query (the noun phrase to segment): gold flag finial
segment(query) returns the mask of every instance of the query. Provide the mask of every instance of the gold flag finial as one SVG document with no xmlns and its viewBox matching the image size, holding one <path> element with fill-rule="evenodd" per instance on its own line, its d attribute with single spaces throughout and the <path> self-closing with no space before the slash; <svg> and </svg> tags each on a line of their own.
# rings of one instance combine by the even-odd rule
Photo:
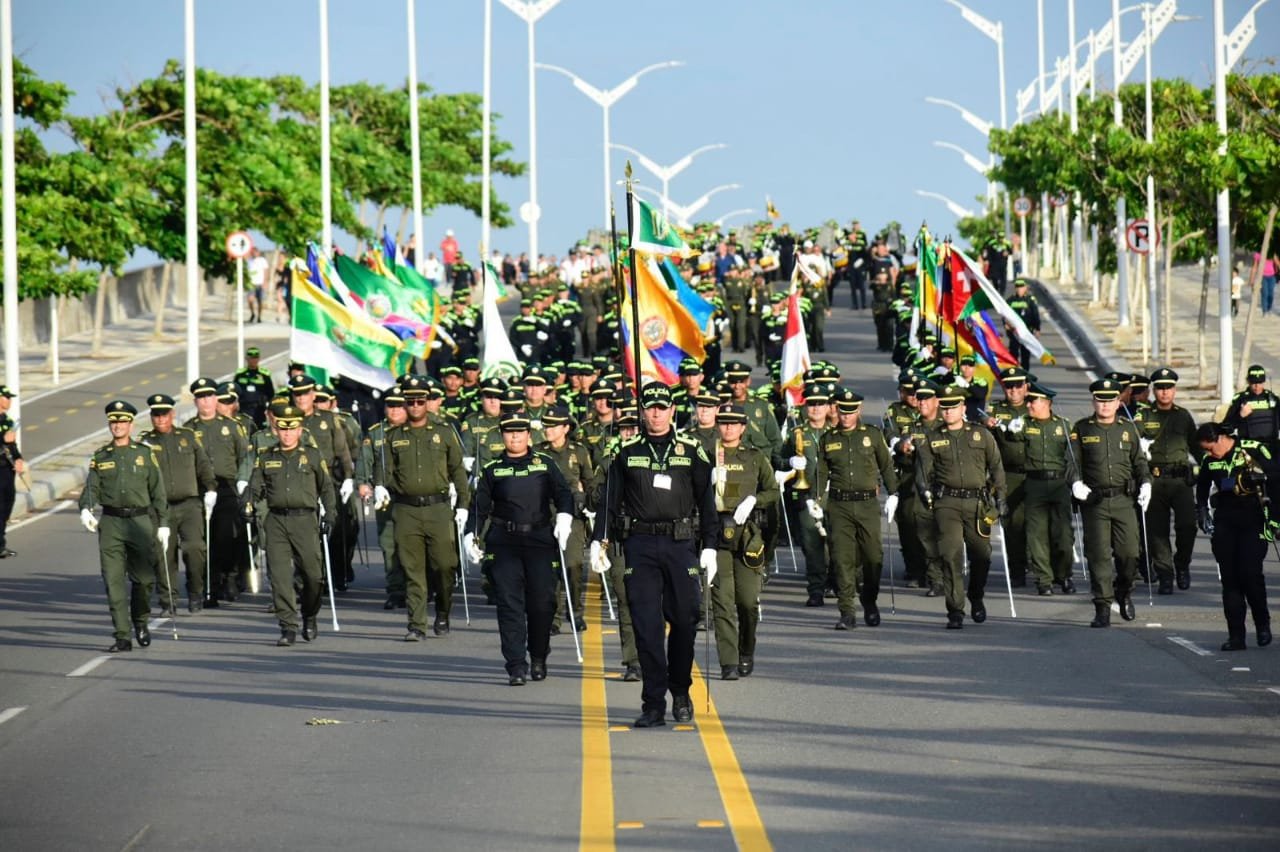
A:
<svg viewBox="0 0 1280 852">
<path fill-rule="evenodd" d="M 624 172 L 627 180 L 629 183 L 632 179 L 633 172 L 632 165 L 629 158 L 626 162 Z"/>
</svg>

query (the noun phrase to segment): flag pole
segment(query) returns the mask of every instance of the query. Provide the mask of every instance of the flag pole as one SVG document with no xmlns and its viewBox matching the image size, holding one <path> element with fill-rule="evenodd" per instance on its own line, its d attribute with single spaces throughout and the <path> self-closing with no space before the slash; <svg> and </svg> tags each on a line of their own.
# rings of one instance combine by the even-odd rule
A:
<svg viewBox="0 0 1280 852">
<path fill-rule="evenodd" d="M 619 253 L 619 242 L 617 230 L 616 211 L 611 197 L 610 202 L 611 256 L 610 263 L 614 297 L 616 309 L 616 332 L 620 356 L 624 354 L 623 349 L 624 345 L 623 322 L 624 288 L 621 266 L 621 257 Z"/>
<path fill-rule="evenodd" d="M 634 388 L 637 406 L 640 400 L 641 384 L 640 351 L 640 337 L 635 244 L 635 230 L 633 194 L 633 170 L 629 158 L 625 166 L 626 186 L 626 209 L 629 238 L 628 253 L 628 260 L 631 283 L 630 288 L 632 321 L 631 326 Z M 619 311 L 621 323 L 622 306 L 620 304 Z"/>
</svg>

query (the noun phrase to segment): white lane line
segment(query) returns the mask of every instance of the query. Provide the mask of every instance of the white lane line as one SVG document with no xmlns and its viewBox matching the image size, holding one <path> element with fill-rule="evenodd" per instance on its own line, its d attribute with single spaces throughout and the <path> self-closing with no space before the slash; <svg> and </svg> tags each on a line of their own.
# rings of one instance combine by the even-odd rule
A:
<svg viewBox="0 0 1280 852">
<path fill-rule="evenodd" d="M 65 676 L 70 677 L 82 677 L 90 672 L 106 661 L 111 659 L 111 655 L 101 655 L 93 659 L 70 672 Z"/>
<path fill-rule="evenodd" d="M 1203 649 L 1190 640 L 1181 637 L 1173 636 L 1167 637 L 1170 641 L 1183 647 L 1199 656 L 1211 656 L 1213 652 Z"/>
<path fill-rule="evenodd" d="M 1162 624 L 1157 622 L 1150 622 L 1145 624 L 1146 627 L 1151 628 L 1157 628 L 1162 627 Z"/>
<path fill-rule="evenodd" d="M 1250 667 L 1233 667 L 1230 671 L 1237 672 L 1250 672 Z"/>
<path fill-rule="evenodd" d="M 51 515 L 71 506 L 76 505 L 75 501 L 67 500 L 63 500 L 39 514 L 8 526 L 8 531 L 15 530 Z"/>
<path fill-rule="evenodd" d="M 21 706 L 17 707 L 13 707 L 0 711 L 0 725 L 15 717 L 26 710 L 27 706 Z"/>
<path fill-rule="evenodd" d="M 1274 687 L 1269 687 L 1268 690 L 1278 695 L 1280 695 L 1280 688 Z"/>
</svg>

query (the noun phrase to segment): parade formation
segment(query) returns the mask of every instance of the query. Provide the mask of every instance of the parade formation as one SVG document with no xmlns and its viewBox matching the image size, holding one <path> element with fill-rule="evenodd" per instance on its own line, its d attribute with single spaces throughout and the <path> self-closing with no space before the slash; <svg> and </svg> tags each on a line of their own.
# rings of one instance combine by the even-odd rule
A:
<svg viewBox="0 0 1280 852">
<path fill-rule="evenodd" d="M 628 323 L 637 273 L 628 252 L 574 249 L 574 266 L 549 265 L 503 283 L 520 293 L 518 313 L 503 332 L 518 355 L 519 371 L 485 371 L 494 331 L 471 296 L 501 282 L 454 267 L 454 292 L 440 313 L 441 346 L 431 348 L 389 387 L 369 388 L 335 375 L 319 381 L 298 361 L 277 382 L 248 349 L 248 367 L 224 384 L 202 377 L 188 387 L 197 415 L 175 427 L 175 397 L 157 393 L 145 401 L 152 428 L 133 437 L 135 405 L 121 398 L 105 409 L 111 441 L 94 454 L 80 502 L 82 524 L 97 535 L 116 653 L 150 645 L 149 613 L 193 615 L 251 599 L 268 585 L 281 648 L 319 640 L 326 601 L 336 630 L 340 596 L 356 578 L 358 548 L 373 538 L 381 551 L 386 610 L 405 610 L 405 643 L 444 636 L 482 600 L 496 607 L 501 654 L 510 686 L 544 680 L 553 636 L 599 629 L 585 618 L 588 595 L 602 595 L 617 614 L 621 678 L 642 683 L 640 729 L 693 720 L 691 674 L 698 631 L 713 634 L 720 680 L 735 682 L 770 664 L 759 599 L 783 549 L 803 563 L 804 585 L 795 606 L 838 608 L 837 632 L 883 624 L 883 591 L 938 598 L 940 622 L 953 631 L 988 622 L 987 593 L 1016 595 L 1073 595 L 1083 582 L 1093 603 L 1092 629 L 1135 618 L 1134 594 L 1147 583 L 1163 596 L 1191 587 L 1190 556 L 1197 532 L 1210 536 L 1220 573 L 1229 652 L 1247 648 L 1246 614 L 1259 648 L 1272 641 L 1262 564 L 1276 531 L 1267 494 L 1280 473 L 1276 404 L 1260 365 L 1220 422 L 1199 424 L 1176 402 L 1178 374 L 1164 367 L 1147 376 L 1110 373 L 1089 385 L 1093 412 L 1074 423 L 1053 411 L 1054 391 L 1034 375 L 1041 317 L 1025 277 L 1002 286 L 1008 254 L 995 247 L 981 267 L 923 231 L 910 248 L 886 232 L 871 239 L 855 221 L 847 229 L 687 235 L 694 250 L 662 262 L 708 312 L 699 340 L 678 342 L 676 360 L 648 339 L 639 382 L 631 371 L 639 348 Z M 849 308 L 867 320 L 887 369 L 897 372 L 898 399 L 874 412 L 830 361 L 810 359 L 847 284 Z M 1005 322 L 980 346 L 962 304 L 922 311 L 922 301 L 955 291 L 962 275 Z M 753 389 L 760 368 L 772 381 Z"/>
</svg>

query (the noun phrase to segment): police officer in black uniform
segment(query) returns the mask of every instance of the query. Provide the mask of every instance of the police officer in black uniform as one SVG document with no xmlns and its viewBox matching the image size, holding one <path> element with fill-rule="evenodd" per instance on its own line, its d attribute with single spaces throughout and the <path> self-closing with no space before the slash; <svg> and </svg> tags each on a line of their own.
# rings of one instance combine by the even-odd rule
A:
<svg viewBox="0 0 1280 852">
<path fill-rule="evenodd" d="M 555 612 L 557 581 L 560 576 L 560 557 L 572 532 L 573 495 L 553 458 L 530 448 L 530 421 L 522 414 L 506 415 L 500 425 L 505 451 L 481 470 L 475 498 L 475 511 L 468 516 L 463 545 L 474 562 L 485 561 L 493 580 L 502 650 L 511 686 L 525 685 L 527 679 L 538 681 L 546 678 L 551 624 Z"/>
<path fill-rule="evenodd" d="M 673 718 L 679 723 L 693 720 L 693 708 L 689 693 L 694 652 L 695 624 L 701 601 L 699 565 L 713 582 L 716 571 L 719 525 L 709 459 L 695 440 L 677 435 L 672 427 L 672 397 L 668 386 L 652 381 L 641 392 L 644 430 L 621 445 L 606 474 L 618 487 L 608 488 L 606 510 L 598 514 L 591 547 L 592 565 L 605 562 L 608 530 L 621 529 L 628 572 L 625 581 L 643 679 L 642 712 L 634 726 L 645 728 L 665 725 L 666 693 L 671 691 Z M 664 620 L 671 625 L 669 639 L 664 653 Z"/>
<path fill-rule="evenodd" d="M 1267 375 L 1262 365 L 1254 364 L 1249 367 L 1246 373 L 1247 388 L 1234 397 L 1223 421 L 1225 425 L 1236 428 L 1237 437 L 1261 440 L 1276 440 L 1280 435 L 1280 397 L 1265 387 Z"/>
</svg>

